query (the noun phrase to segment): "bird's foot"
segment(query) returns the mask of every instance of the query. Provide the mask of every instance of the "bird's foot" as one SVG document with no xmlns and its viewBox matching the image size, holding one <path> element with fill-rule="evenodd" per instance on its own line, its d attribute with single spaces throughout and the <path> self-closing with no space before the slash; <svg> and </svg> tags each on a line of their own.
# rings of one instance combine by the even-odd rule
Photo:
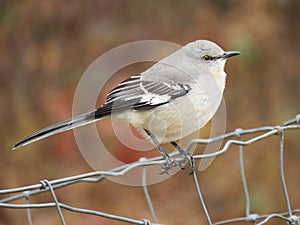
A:
<svg viewBox="0 0 300 225">
<path fill-rule="evenodd" d="M 189 153 L 191 152 L 188 152 L 182 149 L 180 149 L 179 152 L 179 154 L 182 160 L 178 162 L 178 166 L 183 170 L 185 169 L 185 164 L 189 161 L 190 161 L 191 154 Z"/>
<path fill-rule="evenodd" d="M 177 162 L 178 166 L 183 170 L 185 169 L 185 165 L 188 161 L 189 162 L 191 166 L 192 165 L 191 162 L 191 158 L 192 156 L 190 152 L 185 150 L 179 146 L 176 142 L 171 142 L 171 143 L 177 150 L 178 151 L 181 158 L 181 160 Z M 192 166 L 192 173 L 194 170 L 194 169 Z"/>
<path fill-rule="evenodd" d="M 163 163 L 162 170 L 159 174 L 165 174 L 165 173 L 169 175 L 170 175 L 169 172 L 169 170 L 175 167 L 176 165 L 177 167 L 177 163 L 175 159 L 169 156 L 165 156 L 166 163 L 164 165 Z"/>
</svg>

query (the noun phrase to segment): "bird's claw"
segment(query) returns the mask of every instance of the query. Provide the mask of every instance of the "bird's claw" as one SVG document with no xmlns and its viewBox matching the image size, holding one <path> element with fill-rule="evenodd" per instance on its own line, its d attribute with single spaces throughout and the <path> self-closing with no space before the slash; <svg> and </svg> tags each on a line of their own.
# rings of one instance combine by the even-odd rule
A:
<svg viewBox="0 0 300 225">
<path fill-rule="evenodd" d="M 178 163 L 181 169 L 185 169 L 184 165 L 188 162 L 189 162 L 191 168 L 191 172 L 188 174 L 190 175 L 194 173 L 195 169 L 194 160 L 192 154 L 190 152 L 183 150 L 180 151 L 180 155 L 182 158 L 184 160 Z"/>
<path fill-rule="evenodd" d="M 183 160 L 178 162 L 178 166 L 183 170 L 185 169 L 185 165 L 188 160 L 189 162 L 189 160 L 191 156 L 190 152 L 184 151 L 186 150 L 181 149 L 179 152 L 180 155 L 182 159 Z"/>
<path fill-rule="evenodd" d="M 166 156 L 165 159 L 166 161 L 164 165 L 163 163 L 162 170 L 160 173 L 160 174 L 164 174 L 165 173 L 169 175 L 170 175 L 169 172 L 169 170 L 176 166 L 177 164 L 176 160 L 175 159 L 168 156 Z"/>
<path fill-rule="evenodd" d="M 180 161 L 176 161 L 176 159 L 169 156 L 166 156 L 165 159 L 166 161 L 164 165 L 163 163 L 162 170 L 160 173 L 161 174 L 165 174 L 165 173 L 169 175 L 169 170 L 177 166 L 178 166 L 183 170 L 185 169 L 185 165 L 188 161 L 191 166 L 191 170 L 192 170 L 190 174 L 192 174 L 195 170 L 194 163 L 192 159 L 191 153 L 190 153 L 186 151 L 182 150 L 183 151 L 180 151 L 181 160 Z"/>
</svg>

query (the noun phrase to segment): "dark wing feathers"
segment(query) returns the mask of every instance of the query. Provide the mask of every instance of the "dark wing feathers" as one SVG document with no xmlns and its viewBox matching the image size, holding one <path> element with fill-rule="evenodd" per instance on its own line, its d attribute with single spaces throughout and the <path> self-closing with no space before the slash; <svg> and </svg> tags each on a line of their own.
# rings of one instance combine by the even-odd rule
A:
<svg viewBox="0 0 300 225">
<path fill-rule="evenodd" d="M 122 111 L 129 108 L 137 110 L 144 110 L 153 108 L 159 106 L 179 97 L 183 96 L 189 93 L 190 89 L 191 89 L 189 85 L 185 84 L 172 84 L 165 82 L 157 81 L 141 80 L 141 75 L 135 75 L 126 80 L 121 83 L 115 88 L 109 92 L 105 103 L 103 106 L 96 110 L 95 116 L 98 118 L 108 115 L 112 112 Z"/>
<path fill-rule="evenodd" d="M 115 88 L 111 90 L 108 94 L 106 99 L 106 103 L 108 103 L 117 97 L 127 95 L 127 93 L 130 94 L 137 90 L 138 87 L 139 89 L 140 81 L 140 77 L 138 74 L 137 76 L 133 76 L 125 80 L 121 83 Z"/>
</svg>

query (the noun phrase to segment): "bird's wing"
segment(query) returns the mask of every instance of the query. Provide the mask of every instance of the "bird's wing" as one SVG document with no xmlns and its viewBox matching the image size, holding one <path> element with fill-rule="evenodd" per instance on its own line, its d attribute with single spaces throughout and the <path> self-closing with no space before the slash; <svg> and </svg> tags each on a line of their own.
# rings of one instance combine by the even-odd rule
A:
<svg viewBox="0 0 300 225">
<path fill-rule="evenodd" d="M 127 109 L 141 110 L 145 110 L 153 108 L 164 104 L 170 102 L 170 101 L 183 96 L 190 92 L 191 88 L 188 84 L 172 84 L 169 82 L 164 81 L 146 80 L 142 80 L 140 75 L 135 75 L 126 80 L 121 83 L 115 88 L 109 92 L 105 103 L 103 106 L 96 110 L 96 118 L 102 117 L 108 115 L 113 112 L 121 111 Z"/>
</svg>

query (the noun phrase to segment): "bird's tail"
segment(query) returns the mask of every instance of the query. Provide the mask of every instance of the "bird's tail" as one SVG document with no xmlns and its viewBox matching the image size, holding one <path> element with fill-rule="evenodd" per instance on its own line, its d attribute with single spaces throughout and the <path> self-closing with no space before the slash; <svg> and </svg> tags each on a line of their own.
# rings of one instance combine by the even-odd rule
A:
<svg viewBox="0 0 300 225">
<path fill-rule="evenodd" d="M 13 150 L 44 138 L 54 135 L 58 133 L 76 128 L 93 122 L 102 118 L 95 118 L 95 114 L 96 110 L 93 111 L 79 115 L 61 122 L 47 127 L 25 138 L 17 143 L 13 146 Z"/>
</svg>

